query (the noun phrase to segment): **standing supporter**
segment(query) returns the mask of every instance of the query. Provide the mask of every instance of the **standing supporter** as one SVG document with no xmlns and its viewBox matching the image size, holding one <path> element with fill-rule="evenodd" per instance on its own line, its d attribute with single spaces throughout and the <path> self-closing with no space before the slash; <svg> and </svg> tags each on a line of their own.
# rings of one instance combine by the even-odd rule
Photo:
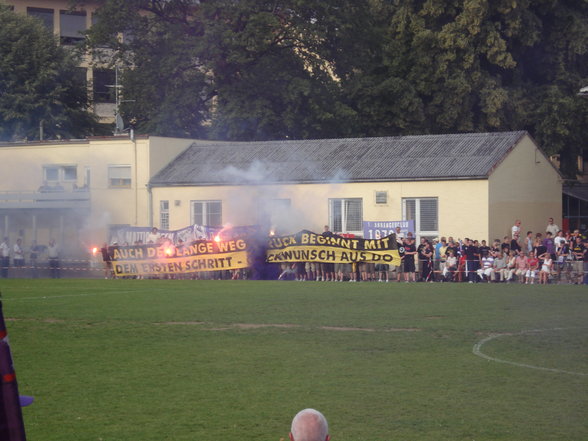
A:
<svg viewBox="0 0 588 441">
<path fill-rule="evenodd" d="M 378 282 L 389 282 L 389 265 L 384 263 L 380 263 L 375 265 L 376 270 L 378 277 Z"/>
<path fill-rule="evenodd" d="M 534 250 L 529 257 L 528 262 L 528 269 L 526 273 L 525 284 L 534 284 L 535 279 L 539 266 L 539 259 L 535 256 L 537 256 Z"/>
<path fill-rule="evenodd" d="M 437 269 L 437 274 L 441 275 L 445 266 L 447 254 L 448 245 L 447 241 L 445 237 L 442 237 L 440 242 L 441 246 L 439 248 L 439 265 Z"/>
<path fill-rule="evenodd" d="M 352 262 L 351 265 L 350 273 L 349 274 L 349 282 L 357 282 L 358 278 L 358 266 L 357 262 Z"/>
<path fill-rule="evenodd" d="M 10 250 L 9 241 L 8 237 L 4 237 L 3 241 L 0 245 L 0 265 L 1 269 L 0 273 L 2 278 L 8 278 L 8 270 L 10 263 Z"/>
<path fill-rule="evenodd" d="M 510 250 L 510 240 L 508 236 L 505 236 L 501 245 L 501 248 L 502 252 L 508 254 Z"/>
<path fill-rule="evenodd" d="M 556 249 L 556 254 L 558 249 L 562 244 L 566 242 L 563 231 L 561 230 L 559 230 L 554 238 L 554 242 Z"/>
<path fill-rule="evenodd" d="M 543 245 L 546 249 L 546 253 L 550 254 L 552 260 L 556 258 L 555 243 L 551 232 L 547 231 L 549 232 L 546 232 L 546 236 L 543 240 L 542 243 Z"/>
<path fill-rule="evenodd" d="M 480 256 L 483 256 L 484 253 L 488 253 L 486 254 L 490 255 L 491 248 L 488 246 L 486 240 L 482 240 L 480 246 L 479 245 L 479 250 Z"/>
<path fill-rule="evenodd" d="M 20 268 L 24 267 L 25 263 L 25 257 L 24 250 L 22 246 L 22 239 L 20 238 L 19 237 L 13 247 L 13 259 L 14 267 Z"/>
<path fill-rule="evenodd" d="M 43 250 L 43 246 L 37 244 L 36 240 L 32 240 L 31 247 L 30 246 L 29 253 L 31 272 L 31 278 L 38 278 L 38 259 L 39 255 Z"/>
<path fill-rule="evenodd" d="M 471 239 L 466 238 L 466 245 L 462 248 L 466 258 L 466 273 L 469 283 L 477 282 L 476 276 L 476 272 L 478 268 L 479 262 L 479 252 L 476 246 L 473 244 Z"/>
<path fill-rule="evenodd" d="M 524 250 L 527 255 L 533 250 L 534 242 L 533 235 L 532 231 L 528 231 L 526 237 L 524 241 Z"/>
<path fill-rule="evenodd" d="M 520 236 L 521 228 L 521 220 L 517 219 L 515 222 L 515 223 L 511 229 L 511 238 L 515 239 L 515 236 Z"/>
<path fill-rule="evenodd" d="M 113 277 L 112 264 L 112 260 L 107 243 L 103 243 L 103 244 L 100 250 L 104 266 L 104 279 L 108 279 Z"/>
<path fill-rule="evenodd" d="M 433 280 L 433 256 L 434 252 L 429 241 L 423 238 L 424 242 L 419 246 L 418 252 L 419 258 L 419 265 L 421 272 L 421 280 L 426 282 Z"/>
<path fill-rule="evenodd" d="M 573 278 L 574 284 L 579 284 L 583 283 L 584 257 L 585 246 L 582 242 L 582 238 L 579 235 L 575 235 L 575 240 L 572 246 L 571 251 L 574 257 L 573 266 Z"/>
<path fill-rule="evenodd" d="M 542 259 L 538 256 L 542 256 L 545 253 L 547 252 L 547 248 L 544 243 L 543 237 L 541 233 L 537 233 L 535 242 L 534 251 L 535 256 L 539 259 L 539 268 L 542 264 Z"/>
<path fill-rule="evenodd" d="M 48 257 L 49 261 L 50 274 L 51 278 L 60 278 L 59 255 L 59 248 L 54 239 L 51 239 L 47 248 Z"/>
<path fill-rule="evenodd" d="M 299 281 L 306 281 L 306 277 L 307 277 L 305 270 L 305 262 L 296 262 L 295 265 L 296 280 Z M 334 281 L 334 279 L 331 280 Z"/>
<path fill-rule="evenodd" d="M 417 253 L 416 248 L 414 244 L 414 240 L 408 237 L 405 245 L 404 264 L 404 274 L 405 282 L 409 282 L 410 278 L 414 282 L 416 281 L 415 270 L 416 272 L 415 263 L 415 256 Z"/>
<path fill-rule="evenodd" d="M 519 253 L 521 251 L 521 247 L 519 243 L 519 235 L 517 234 L 511 239 L 510 246 L 510 250 L 515 251 L 515 253 Z"/>
<path fill-rule="evenodd" d="M 566 275 L 567 282 L 570 282 L 571 278 L 570 279 L 571 267 L 570 262 L 573 257 L 570 251 L 570 246 L 563 237 L 563 241 L 556 242 L 557 267 L 556 265 L 558 279 L 561 284 L 562 278 L 562 273 Z"/>
<path fill-rule="evenodd" d="M 323 281 L 335 281 L 335 274 L 334 263 L 322 263 L 321 265 Z M 324 230 L 322 234 L 323 237 L 331 237 L 334 235 L 330 230 L 328 225 L 324 225 Z"/>
<path fill-rule="evenodd" d="M 404 271 L 404 257 L 402 256 L 399 264 L 396 269 L 396 278 L 397 282 L 400 282 Z M 405 247 L 406 240 L 402 237 L 398 236 L 396 238 L 398 247 L 399 249 Z M 401 227 L 397 227 L 398 230 Z"/>
<path fill-rule="evenodd" d="M 496 258 L 501 257 L 503 253 L 502 252 L 500 246 L 500 241 L 499 239 L 495 239 L 490 250 L 490 253 Z"/>
<path fill-rule="evenodd" d="M 548 233 L 551 233 L 552 237 L 556 237 L 555 236 L 560 230 L 559 226 L 556 225 L 553 218 L 549 218 L 548 221 L 548 223 L 545 230 L 547 234 Z"/>
<path fill-rule="evenodd" d="M 155 227 L 153 227 L 151 231 L 147 236 L 146 239 L 146 243 L 149 244 L 157 244 L 159 240 L 160 236 L 158 233 L 158 229 Z"/>
<path fill-rule="evenodd" d="M 588 285 L 588 239 L 584 239 L 583 250 L 583 254 L 582 258 L 583 262 L 583 273 L 584 271 L 583 279 L 583 283 L 584 285 Z"/>
<path fill-rule="evenodd" d="M 425 266 L 425 262 L 428 258 L 423 255 L 426 245 L 427 241 L 426 238 L 422 237 L 421 236 L 420 243 L 417 247 L 417 248 L 418 270 L 422 273 Z"/>
</svg>

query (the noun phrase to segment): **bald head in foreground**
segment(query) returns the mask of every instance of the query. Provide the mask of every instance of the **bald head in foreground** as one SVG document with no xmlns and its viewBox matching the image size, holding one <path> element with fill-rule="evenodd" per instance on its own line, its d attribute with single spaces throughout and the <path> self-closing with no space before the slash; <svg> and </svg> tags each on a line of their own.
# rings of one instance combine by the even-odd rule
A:
<svg viewBox="0 0 588 441">
<path fill-rule="evenodd" d="M 297 414 L 292 421 L 291 430 L 289 437 L 291 441 L 329 441 L 330 438 L 328 430 L 328 424 L 326 419 L 322 413 L 314 409 L 304 409 Z"/>
</svg>

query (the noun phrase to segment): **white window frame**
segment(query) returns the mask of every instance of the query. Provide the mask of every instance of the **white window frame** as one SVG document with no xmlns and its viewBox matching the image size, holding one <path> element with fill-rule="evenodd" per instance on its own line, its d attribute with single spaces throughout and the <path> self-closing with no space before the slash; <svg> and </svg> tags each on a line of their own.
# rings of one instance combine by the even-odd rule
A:
<svg viewBox="0 0 588 441">
<path fill-rule="evenodd" d="M 429 239 L 439 237 L 439 201 L 437 197 L 418 197 L 414 198 L 402 198 L 402 220 L 414 220 L 416 238 L 420 241 L 421 236 Z M 421 201 L 435 201 L 436 203 L 436 221 L 437 230 L 425 230 L 421 229 L 422 219 Z M 415 201 L 415 218 L 411 219 L 408 214 L 407 205 L 407 201 Z"/>
<path fill-rule="evenodd" d="M 169 200 L 160 200 L 160 229 L 163 230 L 169 230 L 169 222 L 170 218 L 169 211 Z"/>
<path fill-rule="evenodd" d="M 389 200 L 388 199 L 388 192 L 386 191 L 375 191 L 374 196 L 374 200 L 376 205 L 382 206 L 384 205 L 388 205 Z M 381 201 L 382 197 L 385 200 Z"/>
<path fill-rule="evenodd" d="M 222 200 L 191 200 L 190 203 L 190 216 L 192 225 L 199 225 L 213 227 L 222 227 Z M 214 216 L 216 214 L 211 212 L 213 208 L 213 204 L 218 205 L 219 210 L 218 215 L 218 222 L 211 222 L 211 216 Z M 196 204 L 202 204 L 202 210 L 201 219 L 197 219 L 194 212 Z M 213 225 L 209 225 L 209 223 L 213 223 Z"/>
<path fill-rule="evenodd" d="M 363 235 L 363 198 L 329 198 L 329 226 L 330 230 L 336 233 L 343 233 L 348 234 Z M 359 218 L 357 221 L 357 225 L 358 229 L 354 229 L 349 217 L 354 215 L 350 212 L 353 208 L 349 206 L 348 202 L 359 203 Z M 337 220 L 336 205 L 340 205 L 340 220 Z"/>
<path fill-rule="evenodd" d="M 132 187 L 132 169 L 131 165 L 125 164 L 112 164 L 108 166 L 107 176 L 108 182 L 108 188 L 123 189 L 128 189 Z M 128 170 L 128 177 L 126 177 L 127 173 L 120 173 L 124 170 Z M 113 172 L 116 170 L 116 173 Z"/>
<path fill-rule="evenodd" d="M 73 164 L 47 164 L 43 166 L 43 178 L 44 182 L 57 183 L 67 183 L 65 182 L 73 183 L 77 183 L 77 165 Z M 66 169 L 75 169 L 75 177 L 71 178 L 66 178 Z M 56 179 L 49 178 L 48 173 L 49 170 L 55 170 L 56 174 Z"/>
</svg>

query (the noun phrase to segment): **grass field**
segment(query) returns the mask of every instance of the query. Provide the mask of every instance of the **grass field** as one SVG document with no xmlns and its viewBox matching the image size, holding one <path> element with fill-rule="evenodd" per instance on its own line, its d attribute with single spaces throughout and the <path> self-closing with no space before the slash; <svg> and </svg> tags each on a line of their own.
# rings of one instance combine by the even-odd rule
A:
<svg viewBox="0 0 588 441">
<path fill-rule="evenodd" d="M 28 441 L 141 440 L 255 441 L 287 439 L 291 418 L 301 408 L 314 407 L 322 411 L 329 420 L 333 441 L 545 440 L 580 441 L 588 440 L 588 291 L 585 286 L 553 286 L 288 282 L 139 280 L 6 280 L 0 283 L 20 393 L 34 395 L 37 402 L 23 410 Z"/>
</svg>

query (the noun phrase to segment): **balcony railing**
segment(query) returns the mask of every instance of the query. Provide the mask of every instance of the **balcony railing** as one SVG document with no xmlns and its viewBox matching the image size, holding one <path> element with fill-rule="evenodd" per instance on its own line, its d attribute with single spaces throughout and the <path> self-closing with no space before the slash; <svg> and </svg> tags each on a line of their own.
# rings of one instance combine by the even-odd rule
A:
<svg viewBox="0 0 588 441">
<path fill-rule="evenodd" d="M 63 190 L 63 191 L 55 190 L 54 187 L 50 190 L 42 187 L 36 192 L 0 192 L 0 209 L 74 209 L 90 209 L 90 193 L 86 188 L 77 189 L 70 191 Z"/>
</svg>

